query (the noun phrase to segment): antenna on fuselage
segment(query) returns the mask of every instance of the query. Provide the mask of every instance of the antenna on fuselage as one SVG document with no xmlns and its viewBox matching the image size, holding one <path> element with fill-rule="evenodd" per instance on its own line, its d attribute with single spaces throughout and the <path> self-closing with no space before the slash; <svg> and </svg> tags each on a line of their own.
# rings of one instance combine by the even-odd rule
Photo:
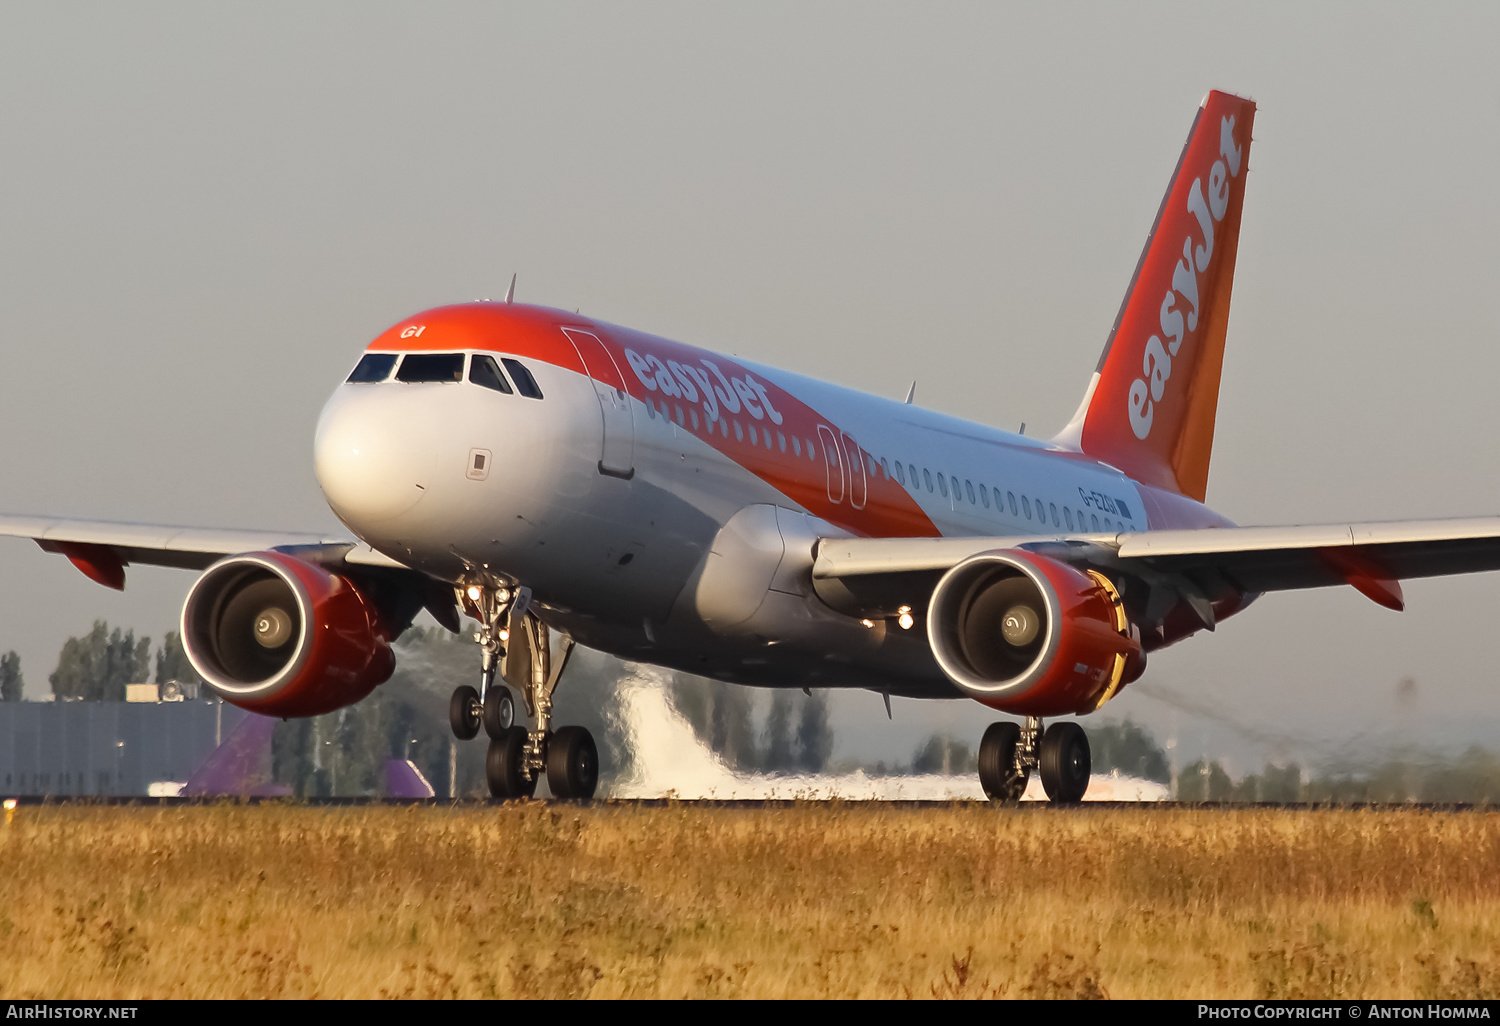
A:
<svg viewBox="0 0 1500 1026">
<path fill-rule="evenodd" d="M 913 403 L 916 383 L 915 379 L 911 385 L 905 398 L 904 403 L 909 405 Z"/>
<path fill-rule="evenodd" d="M 513 277 L 504 300 L 506 304 L 513 304 L 513 303 L 517 274 L 513 272 Z"/>
</svg>

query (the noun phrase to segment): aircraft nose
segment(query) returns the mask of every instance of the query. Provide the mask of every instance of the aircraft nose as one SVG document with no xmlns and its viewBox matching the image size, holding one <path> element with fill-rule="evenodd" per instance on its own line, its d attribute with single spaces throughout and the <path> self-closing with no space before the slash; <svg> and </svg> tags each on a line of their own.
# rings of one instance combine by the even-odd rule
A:
<svg viewBox="0 0 1500 1026">
<path fill-rule="evenodd" d="M 322 490 L 335 513 L 351 527 L 387 522 L 412 510 L 425 494 L 422 474 L 431 461 L 425 459 L 420 431 L 414 431 L 400 411 L 392 409 L 374 387 L 357 385 L 340 388 L 321 412 L 315 439 L 315 471 Z"/>
</svg>

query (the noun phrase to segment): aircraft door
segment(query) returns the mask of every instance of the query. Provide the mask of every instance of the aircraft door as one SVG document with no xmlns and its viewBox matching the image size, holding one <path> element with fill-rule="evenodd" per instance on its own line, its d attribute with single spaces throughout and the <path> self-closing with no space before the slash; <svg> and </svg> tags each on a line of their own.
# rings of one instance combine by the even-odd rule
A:
<svg viewBox="0 0 1500 1026">
<path fill-rule="evenodd" d="M 850 471 L 850 505 L 857 510 L 863 509 L 867 503 L 868 485 L 864 454 L 855 441 L 845 432 L 842 436 L 842 445 Z"/>
<path fill-rule="evenodd" d="M 564 333 L 580 355 L 596 394 L 602 417 L 602 444 L 599 468 L 601 473 L 626 479 L 633 477 L 634 434 L 630 400 L 624 386 L 624 379 L 612 356 L 595 334 L 576 328 L 564 328 Z"/>
<path fill-rule="evenodd" d="M 846 489 L 846 476 L 843 459 L 836 436 L 828 426 L 819 424 L 817 428 L 819 439 L 824 456 L 827 475 L 827 493 L 829 501 L 836 504 L 843 501 Z"/>
</svg>

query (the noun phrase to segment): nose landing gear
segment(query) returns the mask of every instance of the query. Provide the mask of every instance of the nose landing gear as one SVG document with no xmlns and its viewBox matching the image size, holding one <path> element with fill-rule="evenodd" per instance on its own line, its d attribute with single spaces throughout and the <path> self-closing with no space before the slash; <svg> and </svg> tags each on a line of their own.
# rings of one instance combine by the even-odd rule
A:
<svg viewBox="0 0 1500 1026">
<path fill-rule="evenodd" d="M 980 744 L 978 767 L 982 787 L 991 801 L 1017 802 L 1024 792 L 1032 770 L 1039 770 L 1045 794 L 1055 803 L 1075 803 L 1082 800 L 1087 790 L 1091 771 L 1090 750 L 1085 732 L 1074 722 L 1055 723 L 1044 732 L 1040 718 L 1029 716 L 1024 727 L 1011 722 L 997 722 L 987 729 Z"/>
<path fill-rule="evenodd" d="M 481 725 L 490 739 L 486 759 L 486 777 L 490 792 L 495 798 L 522 798 L 533 796 L 538 781 L 545 772 L 551 794 L 556 798 L 589 800 L 597 789 L 599 765 L 597 746 L 586 728 L 571 725 L 551 732 L 552 696 L 574 650 L 574 641 L 565 635 L 559 658 L 553 661 L 550 630 L 529 608 L 529 589 L 512 589 L 486 581 L 458 588 L 461 606 L 481 624 L 475 636 L 481 648 L 481 691 L 466 685 L 456 689 L 450 702 L 450 724 L 456 737 L 466 740 L 477 736 Z M 534 728 L 516 725 L 516 706 L 507 681 L 519 688 Z"/>
</svg>

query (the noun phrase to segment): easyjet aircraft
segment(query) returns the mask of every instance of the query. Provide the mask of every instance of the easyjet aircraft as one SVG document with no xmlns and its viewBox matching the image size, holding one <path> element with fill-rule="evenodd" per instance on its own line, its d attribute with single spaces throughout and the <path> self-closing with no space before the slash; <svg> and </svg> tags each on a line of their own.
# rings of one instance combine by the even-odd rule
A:
<svg viewBox="0 0 1500 1026">
<path fill-rule="evenodd" d="M 374 340 L 323 409 L 315 441 L 316 474 L 333 510 L 359 541 L 14 516 L 0 518 L 2 533 L 32 537 L 101 583 L 120 588 L 130 562 L 202 570 L 182 610 L 182 636 L 190 661 L 219 696 L 250 711 L 282 717 L 321 714 L 361 700 L 392 674 L 394 641 L 422 608 L 455 632 L 464 614 L 479 622 L 480 686 L 456 689 L 449 714 L 459 737 L 488 733 L 488 784 L 497 797 L 530 795 L 544 772 L 555 796 L 590 798 L 596 786 L 598 753 L 586 730 L 552 724 L 551 698 L 575 642 L 624 657 L 760 687 L 861 688 L 889 695 L 971 700 L 1018 718 L 992 724 L 980 744 L 979 778 L 992 799 L 1017 799 L 1034 769 L 1054 801 L 1080 800 L 1090 777 L 1089 744 L 1072 717 L 1096 711 L 1145 670 L 1147 653 L 1214 626 L 1266 591 L 1347 584 L 1391 609 L 1403 606 L 1399 579 L 1500 568 L 1500 519 L 1240 528 L 1204 505 L 1255 105 L 1217 91 L 1205 97 L 1078 414 L 1055 439 L 1032 439 L 569 313 L 505 301 L 440 307 L 407 318 Z M 521 693 L 530 727 L 516 726 L 513 688 Z"/>
</svg>

